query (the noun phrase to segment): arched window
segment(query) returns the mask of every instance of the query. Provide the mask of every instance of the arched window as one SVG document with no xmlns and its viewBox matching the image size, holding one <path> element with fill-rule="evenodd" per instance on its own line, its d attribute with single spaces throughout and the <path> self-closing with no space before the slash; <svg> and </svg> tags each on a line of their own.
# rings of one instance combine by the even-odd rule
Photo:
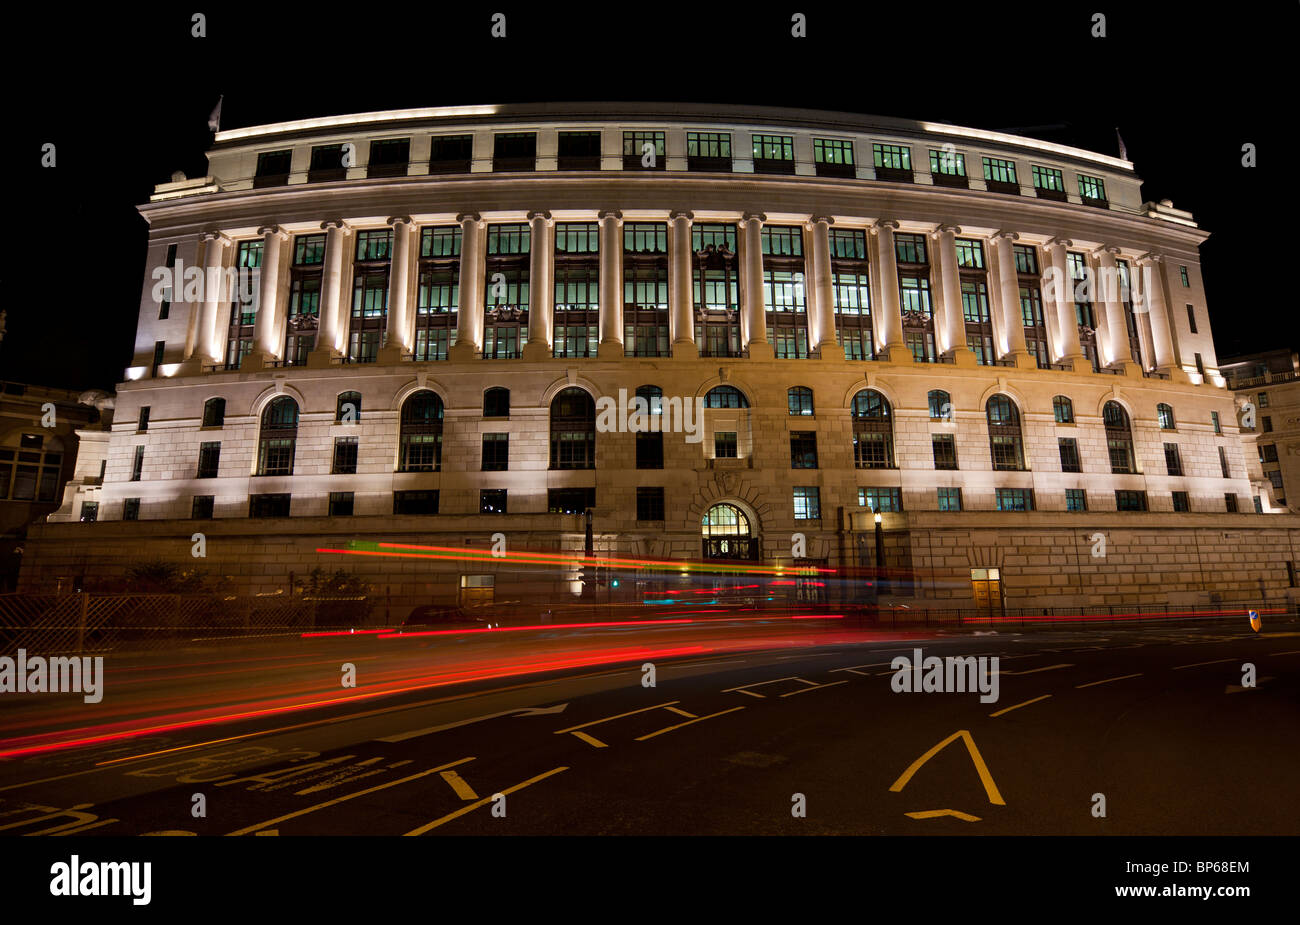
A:
<svg viewBox="0 0 1300 925">
<path fill-rule="evenodd" d="M 440 471 L 444 410 L 443 400 L 432 390 L 420 390 L 408 397 L 402 405 L 400 421 L 399 472 Z"/>
<path fill-rule="evenodd" d="M 1062 395 L 1058 395 L 1053 398 L 1053 408 L 1056 423 L 1063 424 L 1074 423 L 1074 416 L 1072 402 L 1068 397 Z"/>
<path fill-rule="evenodd" d="M 788 389 L 788 409 L 790 415 L 814 415 L 814 400 L 812 388 L 798 386 Z"/>
<path fill-rule="evenodd" d="M 1103 408 L 1103 417 L 1112 472 L 1116 474 L 1134 473 L 1134 461 L 1133 442 L 1128 415 L 1122 406 L 1114 401 L 1108 401 Z"/>
<path fill-rule="evenodd" d="M 592 469 L 595 465 L 595 402 L 583 388 L 569 387 L 558 393 L 551 403 L 550 416 L 550 469 Z"/>
<path fill-rule="evenodd" d="M 952 406 L 950 394 L 943 390 L 936 389 L 929 391 L 928 396 L 929 416 L 933 419 L 952 420 Z"/>
<path fill-rule="evenodd" d="M 708 392 L 705 397 L 705 408 L 748 408 L 748 403 L 743 393 L 734 387 L 724 385 L 715 387 Z"/>
<path fill-rule="evenodd" d="M 645 402 L 645 413 L 653 415 L 662 415 L 662 389 L 654 385 L 644 385 L 636 388 L 635 397 Z M 639 404 L 636 409 L 639 414 L 642 410 Z"/>
<path fill-rule="evenodd" d="M 1019 412 L 1014 402 L 1005 395 L 998 394 L 991 397 L 987 402 L 986 409 L 993 466 L 993 470 L 1024 470 L 1023 444 Z"/>
<path fill-rule="evenodd" d="M 704 557 L 716 559 L 757 559 L 757 545 L 752 536 L 749 519 L 739 508 L 732 504 L 720 503 L 709 508 L 703 516 L 701 524 Z"/>
<path fill-rule="evenodd" d="M 224 426 L 225 398 L 215 397 L 207 400 L 204 405 L 202 423 L 202 427 L 220 427 Z"/>
<path fill-rule="evenodd" d="M 355 391 L 345 391 L 338 395 L 336 403 L 336 423 L 358 423 L 361 418 L 362 400 L 360 392 Z"/>
<path fill-rule="evenodd" d="M 853 439 L 855 466 L 859 468 L 895 468 L 892 411 L 889 403 L 881 393 L 867 389 L 857 393 L 852 402 Z"/>
<path fill-rule="evenodd" d="M 483 417 L 510 417 L 510 390 L 502 387 L 494 387 L 486 390 L 484 396 Z"/>
<path fill-rule="evenodd" d="M 1160 429 L 1167 430 L 1171 430 L 1175 429 L 1175 421 L 1172 407 L 1164 402 L 1157 405 L 1157 416 Z"/>
<path fill-rule="evenodd" d="M 295 400 L 286 396 L 274 398 L 264 409 L 261 419 L 257 475 L 291 475 L 293 470 L 299 415 L 299 409 Z"/>
</svg>

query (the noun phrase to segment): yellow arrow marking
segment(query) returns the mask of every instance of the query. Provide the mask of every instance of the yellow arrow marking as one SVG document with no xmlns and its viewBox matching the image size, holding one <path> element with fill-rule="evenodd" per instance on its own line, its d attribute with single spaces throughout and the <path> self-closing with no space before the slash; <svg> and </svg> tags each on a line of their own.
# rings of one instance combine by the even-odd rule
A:
<svg viewBox="0 0 1300 925">
<path fill-rule="evenodd" d="M 959 738 L 963 740 L 979 775 L 990 802 L 997 805 L 1006 805 L 969 731 L 959 730 L 933 747 L 913 762 L 894 783 L 889 789 L 893 792 L 901 792 L 920 767 L 951 743 Z"/>
<path fill-rule="evenodd" d="M 944 809 L 940 810 L 933 810 L 904 813 L 910 818 L 917 819 L 925 819 L 952 816 L 967 822 L 973 822 L 980 821 L 980 817 L 968 814 L 963 812 L 950 809 Z"/>
</svg>

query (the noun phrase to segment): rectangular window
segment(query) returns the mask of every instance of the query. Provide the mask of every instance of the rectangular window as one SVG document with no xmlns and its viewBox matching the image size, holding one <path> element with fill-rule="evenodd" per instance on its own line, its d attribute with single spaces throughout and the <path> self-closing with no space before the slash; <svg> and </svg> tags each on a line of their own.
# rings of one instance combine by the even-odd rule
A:
<svg viewBox="0 0 1300 925">
<path fill-rule="evenodd" d="M 1058 445 L 1061 464 L 1063 472 L 1078 473 L 1082 471 L 1080 457 L 1076 438 L 1058 438 Z"/>
<path fill-rule="evenodd" d="M 956 239 L 955 244 L 958 267 L 964 269 L 985 269 L 983 249 L 981 241 L 970 239 Z"/>
<path fill-rule="evenodd" d="M 140 481 L 142 477 L 142 473 L 145 451 L 144 445 L 137 445 L 134 450 L 133 464 L 132 465 L 131 481 Z"/>
<path fill-rule="evenodd" d="M 165 342 L 159 341 L 155 343 L 151 374 L 156 377 L 165 357 Z"/>
<path fill-rule="evenodd" d="M 1222 431 L 1221 430 L 1220 418 L 1218 412 L 1211 411 L 1211 421 L 1213 428 L 1213 432 L 1217 435 L 1221 435 Z"/>
<path fill-rule="evenodd" d="M 367 178 L 404 176 L 408 173 L 410 138 L 394 139 L 375 140 L 370 143 L 369 157 L 367 171 Z"/>
<path fill-rule="evenodd" d="M 873 512 L 902 512 L 901 489 L 894 487 L 870 487 L 866 488 L 859 488 L 859 506 L 866 506 Z"/>
<path fill-rule="evenodd" d="M 665 156 L 665 133 L 661 131 L 624 131 L 623 136 L 623 169 L 628 170 L 648 169 L 661 170 L 666 169 Z"/>
<path fill-rule="evenodd" d="M 139 410 L 137 428 L 138 432 L 148 432 L 150 413 L 150 406 L 142 406 Z"/>
<path fill-rule="evenodd" d="M 1079 512 L 1087 510 L 1086 493 L 1085 489 L 1066 489 L 1066 512 Z"/>
<path fill-rule="evenodd" d="M 493 171 L 498 172 L 515 172 L 536 170 L 536 133 L 500 133 L 494 136 Z"/>
<path fill-rule="evenodd" d="M 163 299 L 160 303 L 158 316 L 158 320 L 165 320 L 169 319 L 170 299 Z"/>
<path fill-rule="evenodd" d="M 1033 494 L 1032 489 L 1009 488 L 997 488 L 996 493 L 996 510 L 1001 511 L 1034 511 Z"/>
<path fill-rule="evenodd" d="M 482 471 L 508 471 L 509 441 L 509 433 L 483 433 L 482 438 Z"/>
<path fill-rule="evenodd" d="M 472 165 L 473 135 L 450 135 L 431 137 L 429 174 L 437 174 L 470 173 Z"/>
<path fill-rule="evenodd" d="M 1182 468 L 1179 447 L 1176 443 L 1163 443 L 1167 474 L 1171 476 L 1181 476 L 1184 474 Z"/>
<path fill-rule="evenodd" d="M 1179 265 L 1179 270 L 1181 282 L 1183 287 L 1190 287 L 1189 275 L 1187 266 L 1183 265 Z"/>
<path fill-rule="evenodd" d="M 1080 195 L 1085 204 L 1105 205 L 1107 200 L 1105 185 L 1103 179 L 1082 174 L 1077 175 Z"/>
<path fill-rule="evenodd" d="M 352 516 L 354 512 L 354 492 L 330 492 L 328 503 L 328 516 Z"/>
<path fill-rule="evenodd" d="M 342 144 L 316 145 L 311 150 L 308 175 L 308 183 L 342 180 L 346 178 L 347 168 L 343 166 L 343 159 L 344 153 Z"/>
<path fill-rule="evenodd" d="M 597 131 L 560 131 L 557 137 L 557 170 L 599 170 L 601 166 L 601 133 Z"/>
<path fill-rule="evenodd" d="M 1032 164 L 1031 171 L 1033 186 L 1040 197 L 1056 199 L 1063 201 L 1067 198 L 1065 188 L 1062 170 Z"/>
<path fill-rule="evenodd" d="M 1274 463 L 1278 462 L 1278 458 L 1277 446 L 1274 444 L 1260 444 L 1258 447 L 1259 460 L 1264 463 Z"/>
<path fill-rule="evenodd" d="M 272 494 L 256 494 L 250 495 L 249 518 L 255 518 L 290 517 L 291 495 L 287 493 L 274 493 Z"/>
<path fill-rule="evenodd" d="M 1031 245 L 1013 245 L 1013 251 L 1015 259 L 1017 273 L 1021 274 L 1038 275 L 1037 249 Z"/>
<path fill-rule="evenodd" d="M 1195 364 L 1198 372 L 1203 378 L 1205 375 L 1205 369 L 1202 356 L 1199 352 L 1194 354 Z"/>
<path fill-rule="evenodd" d="M 1225 493 L 1225 508 L 1227 513 L 1238 513 L 1238 499 L 1236 494 L 1232 493 Z"/>
<path fill-rule="evenodd" d="M 1194 306 L 1191 304 L 1187 304 L 1186 307 L 1189 329 L 1190 333 L 1194 334 L 1198 333 Z"/>
<path fill-rule="evenodd" d="M 335 439 L 333 452 L 332 473 L 337 474 L 355 474 L 357 470 L 358 450 L 358 437 L 340 437 Z"/>
<path fill-rule="evenodd" d="M 212 519 L 214 514 L 214 496 L 210 495 L 192 496 L 192 502 L 191 519 L 200 520 Z"/>
<path fill-rule="evenodd" d="M 1222 477 L 1226 479 L 1231 477 L 1229 465 L 1225 449 L 1223 446 L 1218 447 L 1218 452 L 1221 468 Z"/>
<path fill-rule="evenodd" d="M 719 431 L 714 434 L 714 458 L 737 458 L 738 454 L 737 447 L 737 432 L 725 432 Z"/>
<path fill-rule="evenodd" d="M 881 178 L 881 170 L 887 171 L 883 178 L 901 178 L 904 173 L 909 181 L 912 173 L 911 151 L 909 146 L 877 143 L 873 143 L 873 163 L 877 171 L 877 176 Z"/>
<path fill-rule="evenodd" d="M 929 153 L 930 169 L 932 174 L 953 177 L 966 178 L 966 168 L 964 154 L 950 151 L 930 149 Z"/>
<path fill-rule="evenodd" d="M 663 521 L 665 517 L 665 510 L 664 489 L 660 487 L 638 487 L 636 496 L 637 512 L 636 520 L 641 521 Z"/>
<path fill-rule="evenodd" d="M 292 150 L 264 152 L 258 154 L 254 180 L 254 189 L 258 189 L 283 185 L 288 183 L 291 166 Z"/>
<path fill-rule="evenodd" d="M 798 469 L 813 469 L 818 468 L 816 432 L 791 432 L 790 439 L 791 468 Z"/>
<path fill-rule="evenodd" d="M 1123 490 L 1116 490 L 1115 494 L 1117 511 L 1147 511 L 1147 501 L 1145 491 Z"/>
<path fill-rule="evenodd" d="M 812 143 L 817 176 L 842 177 L 855 177 L 854 145 L 852 141 L 814 138 Z"/>
<path fill-rule="evenodd" d="M 221 442 L 202 442 L 200 446 L 196 478 L 218 478 Z"/>
<path fill-rule="evenodd" d="M 753 134 L 752 139 L 752 151 L 754 172 L 764 174 L 792 174 L 796 171 L 792 136 Z"/>
<path fill-rule="evenodd" d="M 955 436 L 951 434 L 932 434 L 932 450 L 935 470 L 957 470 L 958 466 L 955 445 Z"/>
<path fill-rule="evenodd" d="M 583 514 L 587 509 L 595 506 L 595 488 L 590 488 L 548 489 L 548 512 L 554 514 Z"/>
<path fill-rule="evenodd" d="M 1271 416 L 1262 416 L 1260 419 L 1262 433 L 1271 433 L 1273 430 Z"/>
<path fill-rule="evenodd" d="M 406 491 L 395 491 L 393 497 L 394 504 L 393 509 L 394 515 L 434 515 L 438 513 L 439 492 L 435 490 L 410 490 Z"/>
<path fill-rule="evenodd" d="M 1014 161 L 991 157 L 982 157 L 984 178 L 990 190 L 1002 192 L 1010 192 L 1019 193 L 1019 185 Z"/>
<path fill-rule="evenodd" d="M 1188 491 L 1172 491 L 1173 510 L 1176 512 L 1189 512 L 1190 510 Z"/>
<path fill-rule="evenodd" d="M 135 521 L 139 519 L 140 503 L 140 498 L 128 498 L 124 499 L 123 518 L 124 521 Z"/>
<path fill-rule="evenodd" d="M 1269 407 L 1269 398 L 1267 392 L 1259 392 L 1257 395 L 1257 403 L 1258 407 L 1263 408 Z"/>
<path fill-rule="evenodd" d="M 93 522 L 97 521 L 97 517 L 99 502 L 84 501 L 81 505 L 80 514 L 79 518 L 81 522 Z"/>
<path fill-rule="evenodd" d="M 962 506 L 961 489 L 953 487 L 937 489 L 938 507 L 939 511 L 962 511 Z"/>
<path fill-rule="evenodd" d="M 687 143 L 688 170 L 711 172 L 731 172 L 732 166 L 731 135 L 726 133 L 687 132 Z"/>
<path fill-rule="evenodd" d="M 507 489 L 482 489 L 480 493 L 480 514 L 507 514 Z"/>
<path fill-rule="evenodd" d="M 664 464 L 663 433 L 636 433 L 636 469 L 662 469 Z"/>
<path fill-rule="evenodd" d="M 794 487 L 793 492 L 794 520 L 815 520 L 820 519 L 819 487 Z"/>
</svg>

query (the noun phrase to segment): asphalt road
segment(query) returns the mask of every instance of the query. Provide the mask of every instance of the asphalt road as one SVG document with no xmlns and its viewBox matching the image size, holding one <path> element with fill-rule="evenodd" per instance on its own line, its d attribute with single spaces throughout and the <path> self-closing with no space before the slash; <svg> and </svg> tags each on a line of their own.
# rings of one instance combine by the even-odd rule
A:
<svg viewBox="0 0 1300 925">
<path fill-rule="evenodd" d="M 75 695 L 3 695 L 0 704 L 0 835 L 196 833 L 227 835 L 376 834 L 965 834 L 1224 835 L 1295 834 L 1299 826 L 1300 624 L 1271 621 L 1257 636 L 1242 619 L 1229 622 L 1107 626 L 971 635 L 855 631 L 828 621 L 582 629 L 379 639 L 356 636 L 297 639 L 109 662 L 104 701 L 90 706 Z M 978 693 L 895 693 L 889 661 L 918 647 L 928 656 L 999 656 L 998 700 L 985 704 Z M 356 666 L 357 687 L 341 686 L 343 662 Z M 1255 665 L 1256 687 L 1243 687 L 1244 664 Z M 654 664 L 654 687 L 646 686 L 646 663 Z"/>
</svg>

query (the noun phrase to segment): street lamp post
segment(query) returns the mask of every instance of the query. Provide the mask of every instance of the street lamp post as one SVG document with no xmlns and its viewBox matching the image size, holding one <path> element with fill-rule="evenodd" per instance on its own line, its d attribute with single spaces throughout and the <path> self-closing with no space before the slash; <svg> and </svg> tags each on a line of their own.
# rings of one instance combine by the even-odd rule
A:
<svg viewBox="0 0 1300 925">
<path fill-rule="evenodd" d="M 874 515 L 875 537 L 876 592 L 878 600 L 883 584 L 882 574 L 884 567 L 884 559 L 882 514 L 877 511 Z"/>
</svg>

